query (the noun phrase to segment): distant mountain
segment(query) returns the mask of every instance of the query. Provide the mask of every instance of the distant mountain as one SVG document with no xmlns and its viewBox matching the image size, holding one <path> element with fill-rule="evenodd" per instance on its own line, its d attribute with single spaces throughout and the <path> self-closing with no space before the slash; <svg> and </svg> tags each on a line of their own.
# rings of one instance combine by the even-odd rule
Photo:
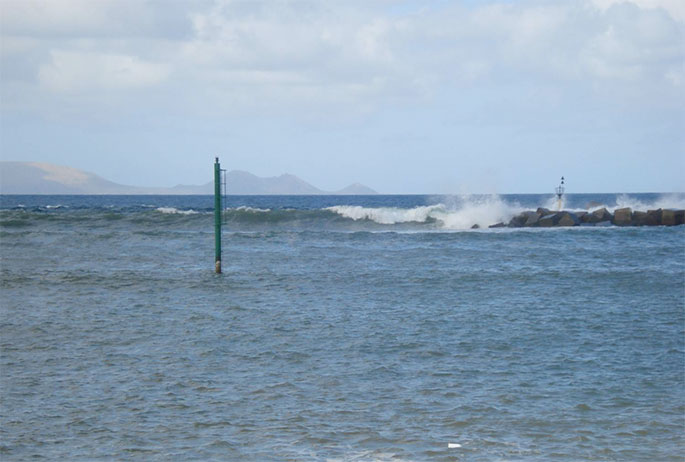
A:
<svg viewBox="0 0 685 462">
<path fill-rule="evenodd" d="M 358 183 L 354 183 L 336 192 L 335 194 L 342 195 L 371 195 L 378 194 L 376 191 L 362 184 Z"/>
<path fill-rule="evenodd" d="M 111 182 L 91 173 L 68 167 L 45 163 L 29 162 L 0 162 L 0 192 L 4 194 L 135 194 L 142 193 L 143 188 L 136 188 Z"/>
<path fill-rule="evenodd" d="M 213 194 L 214 188 L 212 181 L 202 185 L 178 185 L 172 188 L 153 188 L 122 185 L 106 180 L 92 173 L 68 167 L 45 163 L 29 162 L 0 162 L 0 193 L 5 194 L 207 194 Z M 321 190 L 293 175 L 288 174 L 267 178 L 258 177 L 248 172 L 235 170 L 227 173 L 227 194 L 246 195 L 305 195 L 328 194 L 377 194 L 377 192 L 357 182 L 337 192 L 329 192 Z"/>
<path fill-rule="evenodd" d="M 374 190 L 358 183 L 355 183 L 339 191 L 330 192 L 319 189 L 294 175 L 290 174 L 284 174 L 277 177 L 270 177 L 266 178 L 258 177 L 248 172 L 237 170 L 227 172 L 227 190 L 229 194 L 247 195 L 252 194 L 261 194 L 265 195 L 276 194 L 308 195 L 331 194 L 378 194 Z"/>
<path fill-rule="evenodd" d="M 247 172 L 238 170 L 227 172 L 227 191 L 231 194 L 261 194 L 265 195 L 274 194 L 288 194 L 301 195 L 324 194 L 324 192 L 295 176 L 288 174 L 281 175 L 277 177 L 265 178 L 261 178 Z"/>
</svg>

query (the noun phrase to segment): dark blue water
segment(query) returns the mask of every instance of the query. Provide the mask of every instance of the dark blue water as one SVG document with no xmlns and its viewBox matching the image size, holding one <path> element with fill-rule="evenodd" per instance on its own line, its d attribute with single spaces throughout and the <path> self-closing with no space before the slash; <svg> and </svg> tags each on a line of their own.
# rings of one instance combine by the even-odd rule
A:
<svg viewBox="0 0 685 462">
<path fill-rule="evenodd" d="M 229 197 L 224 228 L 224 275 L 214 275 L 213 198 L 204 196 L 0 196 L 0 352 L 0 460 L 59 460 L 422 461 L 434 460 L 629 461 L 683 461 L 685 421 L 685 227 L 469 230 L 472 223 L 486 226 L 526 208 L 549 206 L 552 196 L 454 197 L 410 196 L 313 196 Z M 566 208 L 631 206 L 636 209 L 682 207 L 683 195 L 571 195 Z"/>
</svg>

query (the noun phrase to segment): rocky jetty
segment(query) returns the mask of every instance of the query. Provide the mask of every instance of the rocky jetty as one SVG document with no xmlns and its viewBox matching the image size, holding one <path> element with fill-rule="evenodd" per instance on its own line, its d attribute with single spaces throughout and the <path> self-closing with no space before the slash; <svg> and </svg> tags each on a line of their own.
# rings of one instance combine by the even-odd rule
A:
<svg viewBox="0 0 685 462">
<path fill-rule="evenodd" d="M 620 208 L 611 213 L 604 207 L 591 212 L 581 211 L 551 211 L 545 208 L 539 208 L 534 211 L 525 211 L 515 216 L 507 223 L 501 222 L 490 226 L 490 228 L 497 228 L 508 227 L 512 228 L 527 227 L 555 227 L 588 226 L 673 226 L 685 224 L 685 210 L 667 209 L 662 209 L 643 211 L 634 211 L 630 208 Z"/>
</svg>

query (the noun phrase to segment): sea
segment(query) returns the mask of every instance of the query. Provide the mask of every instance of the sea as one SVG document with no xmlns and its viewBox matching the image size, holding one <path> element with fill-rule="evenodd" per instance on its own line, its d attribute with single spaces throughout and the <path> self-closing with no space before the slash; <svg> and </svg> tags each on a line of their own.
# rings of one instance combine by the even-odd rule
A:
<svg viewBox="0 0 685 462">
<path fill-rule="evenodd" d="M 344 461 L 365 462 L 446 461 L 685 461 L 685 226 L 659 227 L 487 228 L 523 210 L 555 206 L 555 195 L 227 196 L 224 205 L 222 232 L 223 274 L 215 274 L 213 196 L 0 196 L 0 461 Z M 569 194 L 562 207 L 570 210 L 685 208 L 685 194 Z"/>
</svg>

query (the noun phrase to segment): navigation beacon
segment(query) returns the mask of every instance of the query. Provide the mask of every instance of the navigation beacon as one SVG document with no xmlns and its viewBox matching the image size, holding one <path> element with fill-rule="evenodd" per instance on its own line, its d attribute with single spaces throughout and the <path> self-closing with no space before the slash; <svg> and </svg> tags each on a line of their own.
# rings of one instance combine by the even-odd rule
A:
<svg viewBox="0 0 685 462">
<path fill-rule="evenodd" d="M 560 211 L 562 207 L 562 199 L 565 191 L 564 184 L 564 178 L 562 175 L 560 185 L 557 187 L 555 189 L 557 197 L 557 209 Z"/>
</svg>

